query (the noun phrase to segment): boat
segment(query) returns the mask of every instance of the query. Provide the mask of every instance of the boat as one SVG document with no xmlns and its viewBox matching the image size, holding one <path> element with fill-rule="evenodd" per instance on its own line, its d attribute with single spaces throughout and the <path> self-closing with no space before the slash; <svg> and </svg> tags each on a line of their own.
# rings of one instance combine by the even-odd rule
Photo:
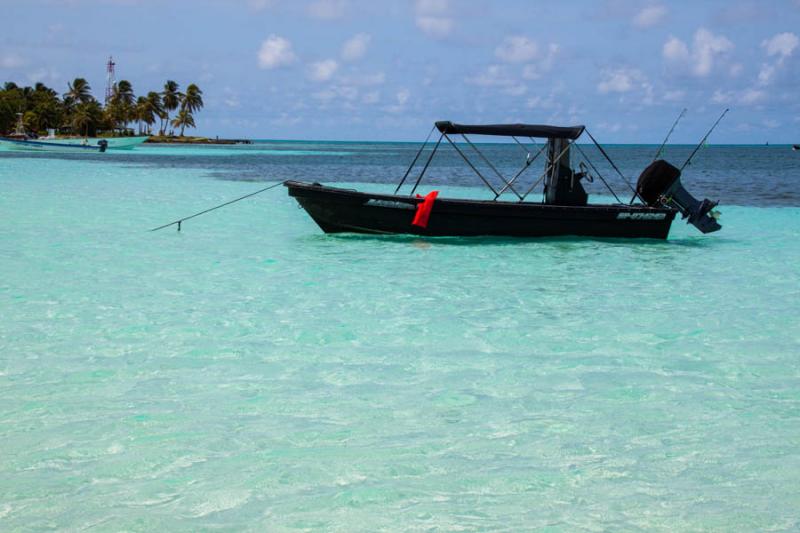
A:
<svg viewBox="0 0 800 533">
<path fill-rule="evenodd" d="M 47 141 L 29 138 L 22 139 L 18 138 L 0 137 L 0 148 L 16 151 L 51 152 L 72 153 L 85 153 L 97 152 L 102 153 L 106 151 L 108 145 L 106 140 L 101 140 L 96 144 L 66 143 L 54 141 Z"/>
<path fill-rule="evenodd" d="M 794 144 L 792 149 L 794 150 L 792 151 L 796 151 L 800 150 L 800 145 L 796 144 Z"/>
<path fill-rule="evenodd" d="M 666 239 L 675 216 L 679 213 L 704 234 L 719 230 L 717 202 L 697 200 L 686 191 L 680 180 L 681 170 L 662 159 L 656 159 L 642 172 L 635 187 L 620 174 L 634 193 L 630 202 L 623 202 L 575 141 L 586 132 L 615 170 L 619 169 L 583 125 L 570 127 L 524 124 L 461 125 L 448 121 L 436 122 L 393 194 L 379 194 L 292 180 L 283 182 L 289 193 L 325 233 L 402 234 L 433 236 L 559 237 L 564 236 Z M 441 198 L 435 190 L 424 197 L 414 195 L 444 138 L 495 196 L 486 200 Z M 511 178 L 505 177 L 468 138 L 468 134 L 511 137 L 526 153 L 521 169 Z M 582 182 L 591 182 L 598 177 L 618 202 L 611 204 L 590 204 Z M 526 188 L 520 187 L 520 178 L 544 152 L 544 172 Z M 494 180 L 489 180 L 464 153 L 468 145 L 493 172 Z M 424 165 L 408 194 L 398 194 L 418 162 Z M 532 158 L 520 138 L 547 140 Z M 434 130 L 440 133 L 424 164 L 419 160 Z M 528 201 L 529 196 L 541 182 L 543 186 L 542 201 Z M 573 148 L 583 157 L 576 171 L 571 162 Z M 461 135 L 465 143 L 453 143 L 453 135 Z M 515 196 L 512 200 L 500 199 L 504 196 Z"/>
<path fill-rule="evenodd" d="M 89 145 L 98 146 L 102 142 L 106 142 L 106 150 L 131 150 L 145 142 L 150 136 L 133 136 L 129 137 L 88 138 L 66 138 L 58 139 L 44 138 L 39 140 L 57 144 L 72 145 Z"/>
<path fill-rule="evenodd" d="M 28 135 L 25 130 L 22 113 L 17 113 L 18 119 L 14 133 L 6 137 L 0 137 L 0 148 L 7 150 L 18 151 L 51 152 L 74 153 L 99 152 L 105 152 L 109 144 L 107 140 L 101 139 L 91 144 L 88 139 L 80 139 L 58 140 L 53 138 L 54 130 L 49 130 L 50 134 L 48 137 L 38 138 Z"/>
</svg>

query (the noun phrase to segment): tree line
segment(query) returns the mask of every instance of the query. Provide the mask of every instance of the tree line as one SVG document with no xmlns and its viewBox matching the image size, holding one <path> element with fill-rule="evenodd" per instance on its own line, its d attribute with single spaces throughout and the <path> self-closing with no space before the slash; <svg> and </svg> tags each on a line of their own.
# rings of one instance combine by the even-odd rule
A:
<svg viewBox="0 0 800 533">
<path fill-rule="evenodd" d="M 146 96 L 136 96 L 130 81 L 122 80 L 114 85 L 111 97 L 103 105 L 93 97 L 89 83 L 84 78 L 77 78 L 68 84 L 68 90 L 62 95 L 41 83 L 30 86 L 21 87 L 13 82 L 6 82 L 0 90 L 0 132 L 7 133 L 14 132 L 20 112 L 26 131 L 42 134 L 49 129 L 55 129 L 60 133 L 94 136 L 101 132 L 124 135 L 133 133 L 132 124 L 136 126 L 139 134 L 153 134 L 153 128 L 157 123 L 159 135 L 175 134 L 167 128 L 179 129 L 182 137 L 186 128 L 196 128 L 194 116 L 203 106 L 203 93 L 196 84 L 189 84 L 183 92 L 175 81 L 168 80 L 161 91 L 149 91 Z"/>
</svg>

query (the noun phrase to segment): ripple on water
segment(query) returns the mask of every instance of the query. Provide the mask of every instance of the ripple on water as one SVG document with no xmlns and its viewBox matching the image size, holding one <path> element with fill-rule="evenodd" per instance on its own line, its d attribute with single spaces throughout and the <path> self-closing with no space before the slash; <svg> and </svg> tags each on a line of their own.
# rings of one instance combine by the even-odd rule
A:
<svg viewBox="0 0 800 533">
<path fill-rule="evenodd" d="M 438 239 L 324 236 L 281 190 L 187 222 L 180 233 L 143 230 L 251 191 L 253 186 L 209 177 L 365 179 L 408 155 L 331 156 L 242 155 L 242 159 L 206 153 L 164 157 L 144 152 L 113 159 L 2 157 L 0 208 L 4 221 L 0 243 L 0 439 L 0 529 L 241 530 L 491 530 L 790 530 L 798 524 L 800 415 L 797 355 L 800 351 L 800 219 L 797 207 L 725 207 L 723 233 L 704 236 L 677 222 L 667 243 L 580 240 Z M 706 190 L 741 199 L 757 187 L 747 170 L 728 168 L 737 191 L 724 191 L 718 174 L 697 181 Z M 366 152 L 368 146 L 323 150 Z"/>
</svg>

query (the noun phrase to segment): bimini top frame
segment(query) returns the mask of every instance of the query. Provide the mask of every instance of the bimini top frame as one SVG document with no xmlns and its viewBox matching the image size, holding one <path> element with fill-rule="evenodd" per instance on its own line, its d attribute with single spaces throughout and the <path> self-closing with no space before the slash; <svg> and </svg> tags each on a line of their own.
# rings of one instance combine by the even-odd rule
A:
<svg viewBox="0 0 800 533">
<path fill-rule="evenodd" d="M 431 130 L 395 190 L 396 195 L 415 166 L 435 130 L 439 131 L 440 135 L 426 161 L 409 194 L 413 196 L 441 143 L 442 139 L 446 139 L 472 170 L 494 194 L 496 200 L 507 191 L 511 191 L 522 202 L 549 173 L 555 171 L 562 157 L 569 153 L 569 146 L 575 146 L 589 164 L 596 175 L 604 184 L 619 203 L 623 203 L 578 144 L 571 143 L 586 132 L 605 158 L 633 192 L 634 197 L 645 203 L 628 180 L 620 171 L 605 151 L 583 125 L 567 127 L 546 125 L 514 124 L 467 125 L 454 123 L 450 121 L 438 121 Z M 511 179 L 506 179 L 499 171 L 467 137 L 468 134 L 511 137 L 522 149 L 526 154 L 525 164 Z M 521 194 L 513 187 L 516 181 L 547 148 L 552 140 L 564 140 L 558 153 L 548 154 L 548 161 L 544 172 L 527 191 Z M 451 138 L 455 134 L 461 135 L 465 142 L 504 184 L 499 190 L 489 182 Z M 516 137 L 526 137 L 537 147 L 536 138 L 548 139 L 548 144 L 544 144 L 532 158 L 526 146 Z M 592 181 L 592 178 L 581 162 L 582 172 L 575 176 Z"/>
<path fill-rule="evenodd" d="M 472 134 L 515 137 L 552 138 L 561 138 L 575 140 L 584 132 L 585 126 L 564 127 L 544 125 L 517 124 L 469 125 L 456 124 L 449 121 L 437 121 L 434 126 L 443 134 Z"/>
</svg>

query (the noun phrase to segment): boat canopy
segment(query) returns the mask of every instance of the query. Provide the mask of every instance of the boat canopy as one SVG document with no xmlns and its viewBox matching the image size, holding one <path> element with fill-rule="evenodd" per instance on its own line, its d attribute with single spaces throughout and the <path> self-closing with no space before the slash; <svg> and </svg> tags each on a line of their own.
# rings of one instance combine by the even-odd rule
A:
<svg viewBox="0 0 800 533">
<path fill-rule="evenodd" d="M 454 123 L 450 121 L 439 121 L 435 123 L 437 129 L 443 134 L 470 134 L 504 136 L 516 136 L 542 138 L 561 138 L 575 140 L 582 134 L 585 129 L 584 125 L 568 127 L 553 126 L 547 125 L 513 124 L 466 125 Z"/>
</svg>

